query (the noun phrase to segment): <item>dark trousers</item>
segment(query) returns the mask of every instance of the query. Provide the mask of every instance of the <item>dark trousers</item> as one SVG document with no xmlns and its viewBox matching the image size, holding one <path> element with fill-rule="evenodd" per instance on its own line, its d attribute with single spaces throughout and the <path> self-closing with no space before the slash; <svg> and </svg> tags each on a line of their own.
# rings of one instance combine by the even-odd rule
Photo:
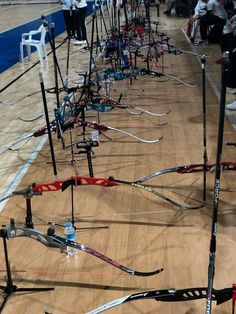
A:
<svg viewBox="0 0 236 314">
<path fill-rule="evenodd" d="M 218 17 L 218 16 L 206 14 L 200 18 L 200 31 L 201 39 L 203 40 L 207 40 L 207 38 L 208 26 L 217 24 L 220 25 L 224 26 L 226 22 L 227 21 Z"/>
<path fill-rule="evenodd" d="M 67 35 L 71 37 L 71 36 L 75 36 L 75 10 L 69 11 L 71 10 L 63 10 L 63 15 L 66 26 Z"/>
<path fill-rule="evenodd" d="M 83 8 L 76 9 L 75 14 L 75 27 L 77 39 L 80 41 L 83 40 L 87 40 L 87 36 L 86 29 L 85 21 L 86 15 L 87 7 L 83 7 Z"/>
</svg>

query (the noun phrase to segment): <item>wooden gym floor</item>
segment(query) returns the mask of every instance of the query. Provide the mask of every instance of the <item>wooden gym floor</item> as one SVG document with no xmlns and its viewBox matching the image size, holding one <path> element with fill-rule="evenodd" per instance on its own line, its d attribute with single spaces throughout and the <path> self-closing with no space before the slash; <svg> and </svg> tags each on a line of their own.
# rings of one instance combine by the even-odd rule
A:
<svg viewBox="0 0 236 314">
<path fill-rule="evenodd" d="M 44 313 L 63 314 L 84 313 L 113 299 L 136 292 L 154 289 L 202 287 L 207 285 L 207 272 L 213 198 L 214 173 L 207 173 L 207 200 L 203 209 L 191 211 L 182 210 L 147 192 L 127 186 L 107 188 L 90 186 L 76 187 L 74 198 L 77 228 L 100 226 L 109 226 L 104 229 L 78 230 L 76 240 L 135 270 L 148 271 L 163 267 L 165 271 L 154 277 L 136 277 L 128 275 L 90 255 L 80 252 L 76 257 L 70 258 L 55 249 L 50 249 L 30 239 L 23 238 L 9 239 L 8 244 L 13 281 L 18 287 L 54 287 L 55 291 L 30 294 L 14 294 L 7 303 L 3 313 Z M 111 131 L 106 133 L 112 140 L 102 135 L 100 147 L 94 149 L 93 165 L 95 177 L 114 177 L 123 180 L 134 180 L 165 168 L 188 164 L 203 163 L 203 144 L 201 75 L 200 58 L 188 53 L 177 55 L 164 55 L 163 62 L 165 76 L 157 79 L 138 77 L 131 87 L 126 80 L 113 83 L 111 94 L 116 99 L 123 93 L 122 101 L 132 106 L 138 106 L 157 113 L 172 111 L 162 118 L 148 115 L 134 116 L 119 108 L 100 115 L 102 124 L 118 128 L 147 139 L 152 139 L 163 136 L 161 143 L 144 144 L 122 134 Z M 14 142 L 45 125 L 44 117 L 33 122 L 23 122 L 18 118 L 31 119 L 44 113 L 39 82 L 39 71 L 43 72 L 45 88 L 54 87 L 52 55 L 43 66 L 38 65 L 1 94 L 1 166 L 0 189 L 2 197 L 13 189 L 18 190 L 32 183 L 49 182 L 55 180 L 50 162 L 49 146 L 46 138 L 32 138 L 18 150 L 10 145 Z M 236 252 L 235 248 L 236 228 L 235 212 L 236 204 L 235 198 L 236 186 L 234 172 L 222 172 L 217 241 L 216 268 L 214 287 L 218 289 L 229 287 L 235 282 Z M 190 47 L 182 30 L 186 25 L 186 20 L 173 16 L 168 18 L 160 14 L 160 31 L 167 31 L 172 43 L 182 49 L 207 54 L 207 148 L 209 163 L 215 163 L 218 120 L 220 77 L 220 66 L 213 64 L 219 56 L 219 47 L 211 46 L 204 48 Z M 202 201 L 202 174 L 182 174 L 172 173 L 153 179 L 150 183 L 153 188 L 181 204 L 196 205 Z M 33 221 L 36 229 L 46 232 L 49 220 L 62 224 L 71 216 L 70 190 L 42 194 L 32 198 Z M 139 313 L 186 313 L 204 313 L 205 300 L 191 302 L 165 303 L 148 300 L 131 302 L 111 310 L 110 313 L 134 314 Z M 62 151 L 60 142 L 53 136 L 57 162 L 58 178 L 65 179 L 75 174 L 88 175 L 87 161 L 83 155 L 76 155 L 76 165 L 71 167 L 71 150 Z M 8 224 L 11 217 L 18 224 L 24 224 L 26 212 L 25 198 L 16 196 L 8 200 L 1 212 L 0 224 Z M 69 86 L 74 86 L 80 79 L 78 73 L 88 70 L 89 53 L 72 45 L 70 63 Z M 26 61 L 25 65 L 18 64 L 1 74 L 1 85 L 8 83 L 31 65 Z M 58 61 L 65 77 L 67 48 L 65 43 L 57 51 Z M 235 129 L 226 118 L 224 141 L 235 142 Z M 223 146 L 223 161 L 235 161 L 235 147 Z M 213 313 L 231 313 L 231 301 L 217 307 L 214 303 Z M 0 272 L 1 285 L 7 284 L 2 243 Z M 55 106 L 55 95 L 47 94 L 50 115 L 53 119 L 52 110 Z M 76 128 L 73 132 L 73 141 L 80 140 L 80 130 Z M 96 119 L 95 112 L 88 112 L 86 117 L 90 122 Z M 64 34 L 56 39 L 58 44 L 64 39 Z M 153 70 L 160 71 L 161 67 L 152 64 Z M 234 96 L 227 96 L 227 102 L 232 101 Z M 181 83 L 174 78 L 182 80 L 189 85 Z M 69 144 L 68 133 L 65 143 Z M 32 62 L 38 60 L 35 54 Z M 59 228 L 56 233 L 63 233 Z M 234 119 L 233 112 L 229 116 Z"/>
</svg>

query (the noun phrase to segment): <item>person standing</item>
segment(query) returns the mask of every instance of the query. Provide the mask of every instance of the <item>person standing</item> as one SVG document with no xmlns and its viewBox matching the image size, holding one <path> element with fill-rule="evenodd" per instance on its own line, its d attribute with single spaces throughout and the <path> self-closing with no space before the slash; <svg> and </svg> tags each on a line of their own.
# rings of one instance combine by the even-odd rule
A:
<svg viewBox="0 0 236 314">
<path fill-rule="evenodd" d="M 67 34 L 68 38 L 75 38 L 75 0 L 63 0 L 62 3 L 62 10 L 65 23 L 66 27 Z"/>
<path fill-rule="evenodd" d="M 75 46 L 76 45 L 80 45 L 87 44 L 87 34 L 85 22 L 87 9 L 87 4 L 86 0 L 75 0 L 75 9 L 76 7 L 75 14 L 75 21 L 76 39 L 78 40 L 74 41 Z"/>
</svg>

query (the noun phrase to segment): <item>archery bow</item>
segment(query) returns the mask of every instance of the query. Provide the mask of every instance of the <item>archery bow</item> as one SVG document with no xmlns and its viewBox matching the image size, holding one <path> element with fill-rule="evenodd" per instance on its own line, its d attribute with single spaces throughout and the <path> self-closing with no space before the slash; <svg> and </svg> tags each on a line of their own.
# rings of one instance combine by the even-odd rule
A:
<svg viewBox="0 0 236 314">
<path fill-rule="evenodd" d="M 68 246 L 73 248 L 77 250 L 80 250 L 84 252 L 94 256 L 119 269 L 120 270 L 125 272 L 131 275 L 138 276 L 152 276 L 157 274 L 163 271 L 165 269 L 161 268 L 150 272 L 142 272 L 131 269 L 125 266 L 95 250 L 77 242 L 68 240 L 62 237 L 55 234 L 55 226 L 51 225 L 48 230 L 46 234 L 32 228 L 28 228 L 19 226 L 15 224 L 13 219 L 11 219 L 10 225 L 6 226 L 7 236 L 8 238 L 21 237 L 27 237 L 37 241 L 49 247 L 59 248 L 62 252 L 66 252 Z"/>
<path fill-rule="evenodd" d="M 38 184 L 34 183 L 28 186 L 33 193 L 46 192 L 51 192 L 60 190 L 64 191 L 67 188 L 72 185 L 78 186 L 83 185 L 93 185 L 107 187 L 111 187 L 121 185 L 128 185 L 140 189 L 144 190 L 153 194 L 175 206 L 181 209 L 192 210 L 201 208 L 205 205 L 201 204 L 196 206 L 189 206 L 180 204 L 148 186 L 143 184 L 138 181 L 127 181 L 115 179 L 114 177 L 104 178 L 98 178 L 82 176 L 74 176 L 66 180 L 58 180 L 48 183 L 42 183 Z M 0 202 L 8 198 L 20 193 L 22 191 L 16 191 L 11 194 L 0 200 Z"/>
<path fill-rule="evenodd" d="M 121 184 L 128 185 L 145 190 L 167 201 L 180 208 L 185 209 L 195 209 L 200 208 L 204 205 L 202 205 L 195 207 L 190 207 L 183 205 L 177 203 L 158 192 L 152 189 L 148 186 L 143 184 L 145 182 L 159 176 L 164 174 L 176 172 L 180 174 L 187 174 L 201 172 L 204 170 L 204 164 L 191 164 L 193 165 L 188 165 L 169 168 L 165 169 L 149 175 L 145 177 L 132 181 L 127 181 L 115 179 L 114 177 L 104 178 L 98 178 L 82 176 L 72 176 L 71 178 L 63 180 L 58 180 L 48 183 L 40 183 L 38 184 L 34 183 L 30 185 L 33 192 L 50 192 L 61 190 L 63 191 L 72 184 L 76 186 L 79 185 L 95 185 L 99 186 L 110 187 L 117 186 Z M 226 162 L 221 162 L 221 167 L 223 171 L 230 170 L 236 170 L 236 162 Z M 206 167 L 206 171 L 212 172 L 215 171 L 215 164 L 208 164 Z M 17 194 L 17 192 L 13 192 L 13 193 L 7 196 L 0 200 L 1 202 Z"/>
<path fill-rule="evenodd" d="M 171 289 L 167 289 L 150 291 L 146 291 L 129 295 L 116 299 L 105 304 L 97 308 L 86 313 L 87 314 L 96 314 L 110 309 L 116 306 L 132 301 L 143 299 L 155 299 L 156 301 L 171 302 L 179 302 L 190 301 L 207 298 L 207 288 L 203 287 L 197 288 L 190 288 L 177 290 L 173 288 Z M 232 299 L 235 301 L 236 297 L 235 295 L 236 291 L 236 285 L 233 285 L 233 288 L 227 288 L 219 290 L 213 289 L 212 299 L 219 305 Z"/>
<path fill-rule="evenodd" d="M 163 136 L 153 140 L 147 140 L 136 136 L 131 133 L 125 131 L 120 129 L 109 126 L 103 125 L 98 123 L 87 121 L 83 121 L 79 118 L 74 118 L 72 119 L 68 119 L 67 123 L 61 124 L 60 124 L 62 132 L 64 132 L 69 129 L 82 126 L 88 127 L 96 130 L 106 132 L 104 131 L 112 130 L 126 135 L 136 139 L 137 140 L 144 143 L 150 143 L 148 144 L 156 143 L 162 140 Z M 5 148 L 0 151 L 0 154 L 8 150 L 12 150 L 12 147 L 21 142 L 30 138 L 37 137 L 39 137 L 47 134 L 47 129 L 48 128 L 44 127 L 34 132 L 27 135 L 23 138 L 12 143 Z M 54 120 L 50 122 L 50 131 L 54 133 L 58 132 L 57 131 L 57 125 L 56 120 Z"/>
<path fill-rule="evenodd" d="M 104 132 L 110 130 L 112 130 L 129 136 L 136 139 L 137 140 L 144 143 L 155 143 L 160 141 L 163 137 L 158 138 L 154 140 L 146 140 L 142 138 L 136 136 L 131 133 L 125 131 L 120 129 L 109 126 L 103 125 L 99 123 L 86 121 L 81 121 L 81 119 L 74 119 L 74 121 L 69 123 L 74 123 L 75 126 L 83 126 L 87 127 L 100 131 Z M 64 125 L 62 125 L 62 129 L 64 132 Z M 67 124 L 65 124 L 65 127 L 67 127 Z"/>
</svg>

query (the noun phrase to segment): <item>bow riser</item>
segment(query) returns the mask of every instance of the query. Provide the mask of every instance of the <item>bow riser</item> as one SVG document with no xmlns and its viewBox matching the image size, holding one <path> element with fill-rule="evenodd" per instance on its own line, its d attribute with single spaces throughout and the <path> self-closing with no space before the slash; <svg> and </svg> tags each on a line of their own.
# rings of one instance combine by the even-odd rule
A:
<svg viewBox="0 0 236 314">
<path fill-rule="evenodd" d="M 32 187 L 32 191 L 35 192 L 52 192 L 65 189 L 64 187 L 70 186 L 72 183 L 74 186 L 89 185 L 93 185 L 107 187 L 117 186 L 118 184 L 115 182 L 113 182 L 106 178 L 99 178 L 80 176 L 74 176 L 70 178 L 72 179 L 64 180 L 57 180 L 49 183 L 45 183 L 37 184 L 36 185 Z"/>
</svg>

